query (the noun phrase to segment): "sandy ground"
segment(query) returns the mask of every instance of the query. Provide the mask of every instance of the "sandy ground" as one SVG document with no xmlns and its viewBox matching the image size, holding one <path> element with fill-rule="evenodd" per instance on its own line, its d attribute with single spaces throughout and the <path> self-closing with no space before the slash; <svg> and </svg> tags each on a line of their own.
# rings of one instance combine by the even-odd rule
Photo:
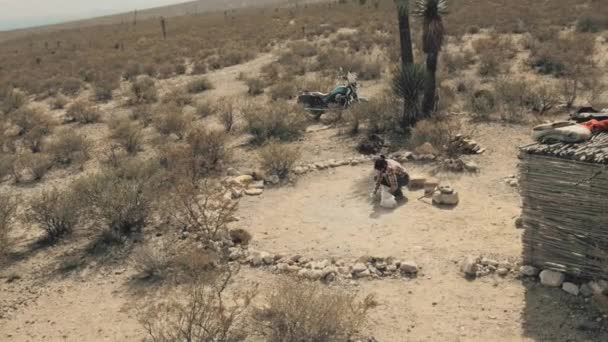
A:
<svg viewBox="0 0 608 342">
<path fill-rule="evenodd" d="M 520 212 L 520 200 L 516 189 L 506 185 L 503 178 L 517 174 L 517 146 L 529 141 L 528 128 L 491 123 L 477 125 L 472 136 L 488 150 L 482 155 L 469 157 L 480 165 L 481 173 L 473 175 L 438 175 L 442 182 L 451 184 L 460 193 L 461 203 L 453 209 L 438 208 L 421 198 L 421 192 L 406 192 L 408 202 L 393 211 L 378 210 L 369 202 L 368 195 L 371 189 L 371 165 L 346 166 L 302 176 L 294 185 L 267 190 L 259 197 L 242 199 L 239 213 L 240 225 L 254 234 L 254 247 L 274 253 L 299 254 L 317 259 L 331 257 L 354 259 L 364 255 L 389 256 L 416 261 L 422 268 L 417 278 L 396 280 L 365 280 L 349 285 L 336 285 L 358 290 L 362 294 L 375 293 L 380 304 L 372 313 L 366 332 L 380 341 L 608 341 L 603 317 L 584 299 L 570 296 L 557 289 L 549 289 L 510 275 L 505 278 L 490 276 L 470 281 L 460 275 L 458 263 L 468 255 L 484 255 L 500 260 L 518 261 L 521 256 L 521 232 L 515 228 L 513 222 Z M 132 280 L 135 271 L 128 261 L 85 263 L 78 257 L 90 241 L 86 234 L 76 237 L 79 243 L 61 243 L 52 247 L 38 247 L 29 227 L 22 227 L 16 237 L 19 245 L 8 267 L 0 272 L 0 341 L 135 341 L 146 336 L 136 319 L 135 303 L 148 290 L 134 287 Z M 311 131 L 295 144 L 301 147 L 303 162 L 345 158 L 354 155 L 353 140 L 333 128 Z M 254 72 L 274 58 L 269 53 L 243 65 L 221 70 L 208 75 L 217 88 L 204 96 L 223 96 L 243 93 L 247 88 L 236 78 L 241 71 Z M 272 285 L 275 275 L 266 270 L 243 268 L 236 280 L 236 287 L 258 282 L 262 290 Z M 429 174 L 429 165 L 406 163 L 406 167 L 412 174 Z M 371 96 L 383 88 L 377 83 L 371 83 L 362 95 Z M 182 84 L 188 80 L 179 78 L 163 82 L 163 88 Z M 252 166 L 251 158 L 234 161 L 239 166 Z M 243 148 L 236 156 L 250 155 L 253 151 Z"/>
</svg>

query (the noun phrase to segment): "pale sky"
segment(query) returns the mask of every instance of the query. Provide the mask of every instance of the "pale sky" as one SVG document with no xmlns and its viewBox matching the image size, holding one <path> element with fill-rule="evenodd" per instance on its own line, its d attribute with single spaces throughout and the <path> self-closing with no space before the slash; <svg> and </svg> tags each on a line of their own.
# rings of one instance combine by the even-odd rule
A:
<svg viewBox="0 0 608 342">
<path fill-rule="evenodd" d="M 179 3 L 187 2 L 187 0 L 0 0 L 0 30 L 7 30 L 19 28 L 43 25 L 68 21 L 119 13 L 139 9 L 149 8 Z"/>
</svg>

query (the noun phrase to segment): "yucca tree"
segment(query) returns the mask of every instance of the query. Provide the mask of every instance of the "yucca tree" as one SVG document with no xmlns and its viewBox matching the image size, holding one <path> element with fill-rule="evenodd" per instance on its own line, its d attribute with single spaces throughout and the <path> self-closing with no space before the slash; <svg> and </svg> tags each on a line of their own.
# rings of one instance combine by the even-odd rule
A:
<svg viewBox="0 0 608 342">
<path fill-rule="evenodd" d="M 409 64 L 395 73 L 392 82 L 392 87 L 395 94 L 403 99 L 404 103 L 404 109 L 399 124 L 401 128 L 405 131 L 409 128 L 415 125 L 417 121 L 421 119 L 421 103 L 422 97 L 428 77 L 424 66 L 417 64 Z"/>
<path fill-rule="evenodd" d="M 414 15 L 422 19 L 422 39 L 423 51 L 426 56 L 426 68 L 429 79 L 426 83 L 426 87 L 422 107 L 422 113 L 426 116 L 433 112 L 435 106 L 436 84 L 436 74 L 439 55 L 441 51 L 445 34 L 445 30 L 442 16 L 447 13 L 447 0 L 417 0 L 416 5 L 413 11 Z"/>
<path fill-rule="evenodd" d="M 401 50 L 402 64 L 402 68 L 414 62 L 412 48 L 412 44 L 410 28 L 409 21 L 409 0 L 395 0 L 396 5 L 397 9 L 400 40 Z"/>
</svg>

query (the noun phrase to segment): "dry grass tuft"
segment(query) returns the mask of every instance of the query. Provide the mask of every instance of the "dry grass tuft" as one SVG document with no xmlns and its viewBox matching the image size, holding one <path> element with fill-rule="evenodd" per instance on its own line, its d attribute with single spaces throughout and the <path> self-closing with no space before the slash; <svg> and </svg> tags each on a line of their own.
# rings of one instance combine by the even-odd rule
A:
<svg viewBox="0 0 608 342">
<path fill-rule="evenodd" d="M 86 101 L 81 100 L 76 102 L 69 106 L 66 113 L 69 121 L 75 121 L 81 124 L 88 124 L 95 123 L 99 121 L 101 117 L 101 113 L 98 108 L 94 106 L 90 103 Z"/>
<path fill-rule="evenodd" d="M 63 165 L 71 165 L 76 164 L 81 165 L 89 159 L 90 157 L 91 144 L 85 137 L 68 129 L 64 129 L 55 135 L 55 137 L 49 143 L 45 150 L 48 154 L 52 156 L 54 162 Z"/>
<path fill-rule="evenodd" d="M 281 178 L 286 178 L 293 167 L 300 157 L 300 151 L 295 147 L 286 145 L 276 141 L 270 141 L 259 150 L 258 154 L 262 164 L 262 168 L 270 174 L 279 176 Z"/>
</svg>

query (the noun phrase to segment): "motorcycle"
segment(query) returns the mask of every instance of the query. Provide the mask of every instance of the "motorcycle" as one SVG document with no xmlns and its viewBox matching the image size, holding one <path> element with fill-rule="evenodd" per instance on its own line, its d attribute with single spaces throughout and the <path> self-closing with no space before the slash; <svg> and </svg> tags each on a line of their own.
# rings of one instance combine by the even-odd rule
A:
<svg viewBox="0 0 608 342">
<path fill-rule="evenodd" d="M 358 87 L 355 75 L 350 75 L 343 77 L 344 83 L 335 87 L 332 91 L 328 93 L 304 91 L 300 93 L 297 99 L 297 103 L 302 105 L 309 111 L 321 114 L 327 110 L 334 108 L 346 108 L 355 103 L 362 101 L 367 101 L 367 99 L 358 96 Z"/>
</svg>

